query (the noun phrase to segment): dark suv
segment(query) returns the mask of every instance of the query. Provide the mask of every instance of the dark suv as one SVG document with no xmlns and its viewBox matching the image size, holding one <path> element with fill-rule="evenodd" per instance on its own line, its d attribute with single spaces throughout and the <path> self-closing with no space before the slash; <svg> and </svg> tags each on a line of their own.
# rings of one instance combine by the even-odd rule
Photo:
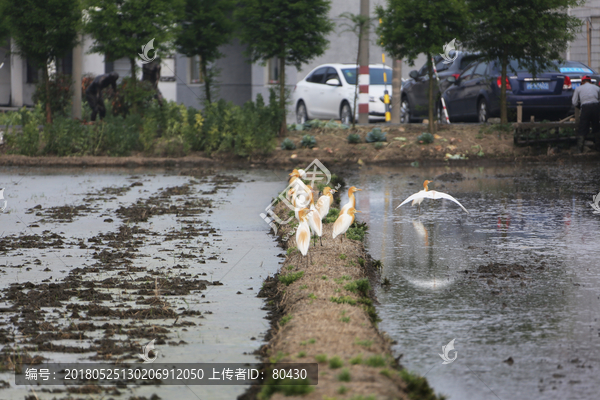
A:
<svg viewBox="0 0 600 400">
<path fill-rule="evenodd" d="M 418 71 L 414 70 L 409 73 L 410 79 L 403 86 L 401 100 L 401 123 L 406 123 L 414 121 L 419 121 L 428 116 L 429 104 L 428 98 L 429 88 L 429 80 L 426 62 Z M 434 57 L 438 74 L 440 80 L 441 94 L 451 85 L 447 81 L 447 77 L 454 76 L 456 79 L 460 74 L 470 63 L 478 58 L 478 55 L 473 53 L 458 51 L 457 57 L 451 64 L 445 64 L 441 56 Z M 440 90 L 436 82 L 434 86 L 434 96 L 436 107 L 435 115 L 441 118 L 441 110 L 439 102 L 440 94 Z"/>
</svg>

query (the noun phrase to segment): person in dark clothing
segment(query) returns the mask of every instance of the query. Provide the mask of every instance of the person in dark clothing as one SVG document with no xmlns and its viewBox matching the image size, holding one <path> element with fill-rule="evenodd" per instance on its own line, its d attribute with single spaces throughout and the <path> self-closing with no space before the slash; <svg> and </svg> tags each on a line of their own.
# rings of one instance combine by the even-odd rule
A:
<svg viewBox="0 0 600 400">
<path fill-rule="evenodd" d="M 143 64 L 142 71 L 142 81 L 149 81 L 156 92 L 155 98 L 158 100 L 158 104 L 162 106 L 162 101 L 163 97 L 158 87 L 158 83 L 160 79 L 161 65 L 160 60 L 155 60 L 150 63 Z"/>
<path fill-rule="evenodd" d="M 577 139 L 577 148 L 579 152 L 583 152 L 585 140 L 591 125 L 593 135 L 595 136 L 596 146 L 598 145 L 600 130 L 600 87 L 591 83 L 591 78 L 588 76 L 583 76 L 581 80 L 581 85 L 575 89 L 572 100 L 573 105 L 580 108 L 580 118 Z"/>
<path fill-rule="evenodd" d="M 106 114 L 106 109 L 102 97 L 102 90 L 111 85 L 116 94 L 117 88 L 116 83 L 119 77 L 118 73 L 114 72 L 110 72 L 109 74 L 104 74 L 97 76 L 86 90 L 86 98 L 92 110 L 91 121 L 95 121 L 98 113 L 100 114 L 100 119 L 104 118 Z"/>
</svg>

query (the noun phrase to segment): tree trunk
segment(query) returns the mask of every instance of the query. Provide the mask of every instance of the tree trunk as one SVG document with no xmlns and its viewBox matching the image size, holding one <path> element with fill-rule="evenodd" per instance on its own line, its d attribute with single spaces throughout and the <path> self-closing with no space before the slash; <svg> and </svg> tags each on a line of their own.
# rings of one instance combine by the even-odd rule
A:
<svg viewBox="0 0 600 400">
<path fill-rule="evenodd" d="M 285 136 L 287 129 L 286 113 L 285 82 L 285 60 L 284 56 L 279 58 L 280 64 L 279 84 L 280 86 L 280 110 L 282 114 L 282 122 L 280 132 L 280 136 Z"/>
<path fill-rule="evenodd" d="M 136 63 L 134 58 L 130 58 L 131 72 L 131 82 L 132 88 L 131 90 L 133 95 L 132 104 L 133 102 L 132 112 L 137 115 L 137 102 L 134 100 L 138 97 L 135 94 L 137 77 L 136 76 Z"/>
<path fill-rule="evenodd" d="M 211 104 L 210 88 L 211 82 L 211 77 L 208 76 L 206 63 L 202 57 L 201 59 L 202 73 L 204 78 L 205 92 L 205 97 L 207 102 Z"/>
<path fill-rule="evenodd" d="M 435 134 L 434 111 L 434 99 L 433 90 L 434 92 L 433 71 L 432 58 L 430 53 L 427 53 L 428 76 L 429 78 L 429 108 L 428 112 L 429 120 L 429 131 L 432 135 Z"/>
<path fill-rule="evenodd" d="M 507 57 L 505 52 L 502 58 L 501 63 L 502 64 L 501 69 L 501 94 L 500 98 L 501 116 L 501 124 L 507 124 L 507 115 L 506 92 L 507 67 L 508 62 Z"/>
<path fill-rule="evenodd" d="M 50 84 L 49 80 L 48 67 L 47 62 L 43 67 L 43 72 L 45 85 L 46 99 L 45 103 L 46 115 L 46 121 L 48 124 L 52 123 L 52 116 L 50 104 Z"/>
<path fill-rule="evenodd" d="M 392 96 L 391 123 L 400 124 L 401 114 L 401 99 L 402 77 L 401 79 L 402 71 L 402 60 L 394 60 L 393 63 L 392 91 Z"/>
</svg>

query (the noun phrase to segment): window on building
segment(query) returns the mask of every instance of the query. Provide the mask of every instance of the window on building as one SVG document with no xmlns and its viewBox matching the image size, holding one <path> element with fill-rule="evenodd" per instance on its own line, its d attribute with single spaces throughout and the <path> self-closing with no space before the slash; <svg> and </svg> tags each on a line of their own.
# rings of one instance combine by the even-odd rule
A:
<svg viewBox="0 0 600 400">
<path fill-rule="evenodd" d="M 270 59 L 269 58 L 267 66 L 268 70 L 268 83 L 271 84 L 275 84 L 279 83 L 279 70 L 280 68 L 279 63 L 279 59 L 278 57 L 274 57 Z"/>
<path fill-rule="evenodd" d="M 66 55 L 65 56 L 61 58 L 57 58 L 56 63 L 57 68 L 57 72 L 63 74 L 72 75 L 73 67 L 73 55 L 72 51 L 68 51 Z"/>
<path fill-rule="evenodd" d="M 190 59 L 190 83 L 195 84 L 199 84 L 204 83 L 204 78 L 202 74 L 201 65 L 201 60 L 200 56 L 195 56 L 191 58 Z"/>
<path fill-rule="evenodd" d="M 26 61 L 27 71 L 27 83 L 37 83 L 39 79 L 39 71 L 29 60 Z"/>
</svg>

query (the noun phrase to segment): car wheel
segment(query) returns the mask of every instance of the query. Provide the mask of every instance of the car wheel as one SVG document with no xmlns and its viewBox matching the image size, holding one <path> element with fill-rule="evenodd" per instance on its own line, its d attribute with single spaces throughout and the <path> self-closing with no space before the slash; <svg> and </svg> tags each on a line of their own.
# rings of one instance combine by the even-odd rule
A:
<svg viewBox="0 0 600 400">
<path fill-rule="evenodd" d="M 410 123 L 411 118 L 410 109 L 410 104 L 407 98 L 403 97 L 401 103 L 401 117 L 400 121 L 402 124 L 409 123 Z"/>
<path fill-rule="evenodd" d="M 340 115 L 340 119 L 342 124 L 348 125 L 352 124 L 353 117 L 352 116 L 352 111 L 350 108 L 349 104 L 346 102 L 344 102 L 341 108 Z"/>
<path fill-rule="evenodd" d="M 481 123 L 486 123 L 488 119 L 488 113 L 487 104 L 486 100 L 482 98 L 482 99 L 479 100 L 478 105 L 478 121 Z"/>
<path fill-rule="evenodd" d="M 304 124 L 308 119 L 308 117 L 306 107 L 303 101 L 299 101 L 297 106 L 296 113 L 296 122 L 299 124 Z"/>
</svg>

